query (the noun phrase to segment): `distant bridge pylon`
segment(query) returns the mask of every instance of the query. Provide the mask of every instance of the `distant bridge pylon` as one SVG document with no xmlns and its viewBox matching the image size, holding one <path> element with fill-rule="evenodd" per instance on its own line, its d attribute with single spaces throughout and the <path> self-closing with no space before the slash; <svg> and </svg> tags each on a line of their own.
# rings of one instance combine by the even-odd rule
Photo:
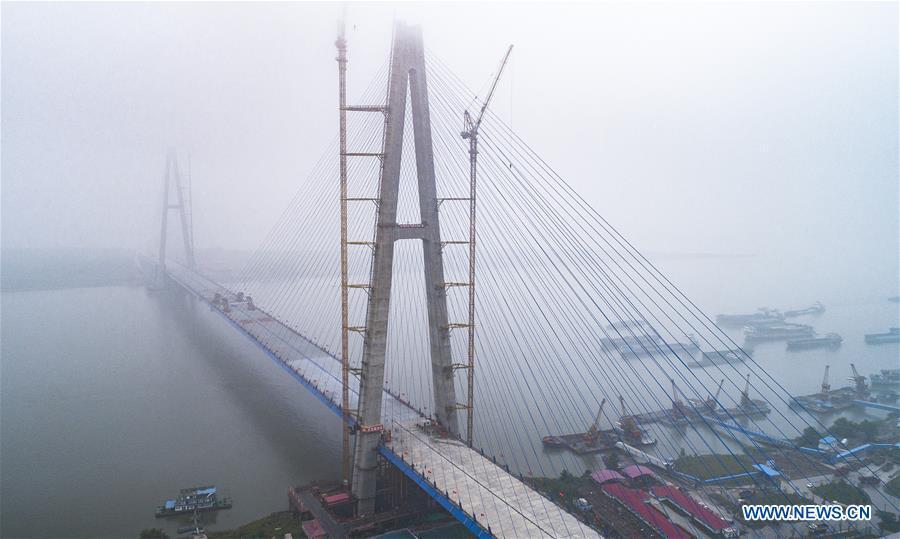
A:
<svg viewBox="0 0 900 539">
<path fill-rule="evenodd" d="M 158 271 L 158 285 L 164 285 L 166 272 L 167 243 L 168 227 L 168 215 L 171 210 L 177 210 L 179 214 L 187 265 L 191 268 L 195 268 L 195 263 L 193 229 L 193 215 L 190 207 L 191 203 L 190 190 L 190 178 L 187 185 L 188 193 L 186 197 L 177 157 L 175 150 L 170 150 L 167 154 L 163 186 L 161 232 L 159 246 Z M 170 189 L 174 183 L 175 200 L 173 203 Z"/>
</svg>

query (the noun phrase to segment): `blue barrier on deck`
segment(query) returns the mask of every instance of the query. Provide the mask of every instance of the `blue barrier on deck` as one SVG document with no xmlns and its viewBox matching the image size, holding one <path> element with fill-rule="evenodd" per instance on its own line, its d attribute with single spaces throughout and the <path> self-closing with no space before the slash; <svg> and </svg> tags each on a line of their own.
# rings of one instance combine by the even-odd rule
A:
<svg viewBox="0 0 900 539">
<path fill-rule="evenodd" d="M 489 538 L 494 536 L 486 530 L 446 496 L 435 488 L 425 479 L 413 469 L 401 458 L 391 450 L 383 445 L 379 445 L 379 453 L 383 456 L 411 479 L 430 496 L 434 499 L 455 518 L 461 522 L 471 532 L 478 538 Z"/>
<path fill-rule="evenodd" d="M 287 364 L 279 358 L 252 334 L 239 324 L 234 321 L 223 312 L 212 304 L 201 294 L 194 290 L 190 286 L 175 279 L 173 279 L 176 283 L 206 304 L 216 313 L 250 340 L 278 365 L 287 372 L 339 417 L 343 418 L 343 413 L 340 406 L 335 403 L 321 392 L 311 383 Z M 349 422 L 351 426 L 355 425 L 356 421 L 351 415 Z"/>
</svg>

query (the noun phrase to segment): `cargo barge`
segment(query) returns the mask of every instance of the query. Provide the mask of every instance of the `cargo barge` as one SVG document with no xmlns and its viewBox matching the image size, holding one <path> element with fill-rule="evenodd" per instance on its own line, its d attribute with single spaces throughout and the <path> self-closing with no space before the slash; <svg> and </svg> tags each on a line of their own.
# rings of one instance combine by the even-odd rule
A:
<svg viewBox="0 0 900 539">
<path fill-rule="evenodd" d="M 700 368 L 717 365 L 724 364 L 728 365 L 738 363 L 744 363 L 749 356 L 749 352 L 741 349 L 732 349 L 728 350 L 716 350 L 708 352 L 703 352 L 700 359 L 686 362 L 689 368 Z"/>
<path fill-rule="evenodd" d="M 812 326 L 790 323 L 782 323 L 763 327 L 755 326 L 750 326 L 746 327 L 744 332 L 746 341 L 750 343 L 767 341 L 799 339 L 811 337 L 815 334 Z"/>
<path fill-rule="evenodd" d="M 612 431 L 599 431 L 596 436 L 592 436 L 589 432 L 561 435 L 555 435 L 545 436 L 542 440 L 543 444 L 548 447 L 567 449 L 577 454 L 588 454 L 611 450 L 615 448 L 615 444 L 620 438 Z"/>
<path fill-rule="evenodd" d="M 853 406 L 852 401 L 844 399 L 832 400 L 829 395 L 816 394 L 800 396 L 793 397 L 789 405 L 792 407 L 798 407 L 809 412 L 823 415 L 842 411 L 848 409 Z"/>
<path fill-rule="evenodd" d="M 699 349 L 698 345 L 692 341 L 686 342 L 667 342 L 648 322 L 629 320 L 621 322 L 616 322 L 608 325 L 606 335 L 599 339 L 605 350 L 618 353 L 624 359 L 630 359 L 651 357 L 655 354 L 665 354 L 670 352 L 694 355 Z"/>
<path fill-rule="evenodd" d="M 892 327 L 887 333 L 867 334 L 865 336 L 865 342 L 868 344 L 877 344 L 900 343 L 900 328 Z"/>
<path fill-rule="evenodd" d="M 613 449 L 619 438 L 613 431 L 598 429 L 606 399 L 601 400 L 596 416 L 586 432 L 582 433 L 559 435 L 549 435 L 542 438 L 542 442 L 546 447 L 568 449 L 578 454 L 589 454 Z"/>
<path fill-rule="evenodd" d="M 888 387 L 900 385 L 900 369 L 882 369 L 879 373 L 870 375 L 869 380 L 871 387 Z"/>
<path fill-rule="evenodd" d="M 631 446 L 640 447 L 654 445 L 658 442 L 649 433 L 638 425 L 634 417 L 629 416 L 622 418 L 614 424 L 614 432 L 619 435 L 624 442 Z"/>
<path fill-rule="evenodd" d="M 777 310 L 763 307 L 759 309 L 757 313 L 749 314 L 719 314 L 716 318 L 716 322 L 721 325 L 730 326 L 738 326 L 781 323 L 785 317 Z"/>
<path fill-rule="evenodd" d="M 819 348 L 839 348 L 844 339 L 837 333 L 829 333 L 824 335 L 795 339 L 789 339 L 786 346 L 787 350 L 797 350 Z"/>
<path fill-rule="evenodd" d="M 689 398 L 681 399 L 685 396 L 676 386 L 672 379 L 672 398 L 673 404 L 671 408 L 653 411 L 632 416 L 637 422 L 642 424 L 661 423 L 676 427 L 697 423 L 707 423 L 711 421 L 724 421 L 736 418 L 763 416 L 771 412 L 771 407 L 764 401 L 750 398 L 749 394 L 750 386 L 748 373 L 745 386 L 741 393 L 740 400 L 735 407 L 727 408 L 721 408 L 719 399 L 724 379 L 720 383 L 715 394 L 705 399 Z"/>
<path fill-rule="evenodd" d="M 820 314 L 825 311 L 825 307 L 822 303 L 818 301 L 809 307 L 804 309 L 790 310 L 785 311 L 784 314 L 785 317 L 794 317 L 808 315 Z"/>
<path fill-rule="evenodd" d="M 893 404 L 897 402 L 900 398 L 900 394 L 896 391 L 892 390 L 888 390 L 876 393 L 875 395 L 875 401 L 879 403 L 888 404 Z"/>
<path fill-rule="evenodd" d="M 623 359 L 627 359 L 651 357 L 656 353 L 658 355 L 673 354 L 677 356 L 681 353 L 692 357 L 700 349 L 694 342 L 657 342 L 652 346 L 637 348 L 630 348 L 626 346 L 625 349 L 619 351 L 620 355 Z"/>
</svg>

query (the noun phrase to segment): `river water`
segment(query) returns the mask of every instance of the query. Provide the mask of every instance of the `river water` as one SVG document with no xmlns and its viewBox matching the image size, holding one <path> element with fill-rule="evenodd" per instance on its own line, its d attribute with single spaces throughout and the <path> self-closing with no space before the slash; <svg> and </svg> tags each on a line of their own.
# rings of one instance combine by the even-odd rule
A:
<svg viewBox="0 0 900 539">
<path fill-rule="evenodd" d="M 333 479 L 339 475 L 339 421 L 244 338 L 229 330 L 209 310 L 173 294 L 154 294 L 135 286 L 7 293 L 2 294 L 2 406 L 0 522 L 1 537 L 135 537 L 142 528 L 163 527 L 173 534 L 180 524 L 170 519 L 154 519 L 154 507 L 184 487 L 214 483 L 235 500 L 233 509 L 204 517 L 211 529 L 227 529 L 287 507 L 287 487 L 316 479 Z"/>
<path fill-rule="evenodd" d="M 141 287 L 122 286 L 2 293 L 2 371 L 0 379 L 0 534 L 4 537 L 134 537 L 142 528 L 163 527 L 172 534 L 181 523 L 153 518 L 154 507 L 183 487 L 213 483 L 234 499 L 234 508 L 206 518 L 210 529 L 227 529 L 285 507 L 288 486 L 339 476 L 339 420 L 251 344 L 204 307 L 177 293 L 150 292 Z M 846 338 L 841 349 L 787 353 L 782 342 L 758 346 L 753 357 L 792 393 L 812 393 L 817 389 L 825 363 L 832 365 L 832 386 L 842 386 L 853 361 L 864 375 L 900 364 L 897 345 L 866 346 L 861 335 L 898 325 L 897 305 L 885 299 L 896 293 L 890 278 L 853 283 L 774 279 L 770 265 L 749 259 L 672 259 L 660 264 L 707 313 L 747 311 L 764 304 L 785 308 L 802 307 L 818 299 L 829 308 L 822 316 L 797 321 L 813 324 L 819 332 L 836 331 Z M 545 433 L 526 428 L 528 439 L 538 440 Z M 541 454 L 551 470 L 556 456 Z M 584 468 L 597 466 L 594 458 L 585 458 Z M 487 448 L 500 442 L 484 439 Z"/>
</svg>

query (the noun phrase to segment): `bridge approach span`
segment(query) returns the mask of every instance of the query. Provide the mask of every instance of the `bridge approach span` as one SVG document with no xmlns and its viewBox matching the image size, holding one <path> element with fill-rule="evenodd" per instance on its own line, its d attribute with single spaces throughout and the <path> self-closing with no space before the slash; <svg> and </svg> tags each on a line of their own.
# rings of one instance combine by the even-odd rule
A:
<svg viewBox="0 0 900 539">
<path fill-rule="evenodd" d="M 446 435 L 430 419 L 403 400 L 402 396 L 384 389 L 381 423 L 390 433 L 376 449 L 386 460 L 396 466 L 478 537 L 600 537 L 597 532 L 531 488 L 517 477 L 458 439 Z M 238 293 L 186 266 L 172 262 L 165 268 L 167 280 L 206 304 L 258 347 L 341 419 L 341 363 L 335 355 L 321 347 L 310 337 L 301 334 L 257 306 L 251 308 L 246 298 L 239 302 Z M 359 381 L 355 376 L 350 378 L 350 409 L 355 409 L 358 399 Z M 217 294 L 228 301 L 228 310 L 220 302 L 214 303 Z M 349 422 L 356 425 L 352 415 Z"/>
</svg>

